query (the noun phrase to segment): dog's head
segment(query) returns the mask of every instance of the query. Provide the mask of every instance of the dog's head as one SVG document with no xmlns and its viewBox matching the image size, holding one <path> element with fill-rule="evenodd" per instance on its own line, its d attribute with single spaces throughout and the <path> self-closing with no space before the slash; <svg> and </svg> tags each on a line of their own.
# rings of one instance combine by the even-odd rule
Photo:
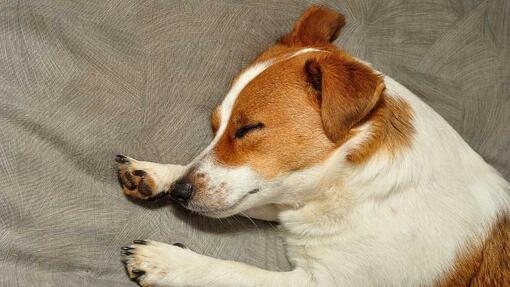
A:
<svg viewBox="0 0 510 287">
<path fill-rule="evenodd" d="M 174 186 L 171 195 L 189 209 L 214 217 L 223 217 L 238 213 L 250 208 L 270 203 L 292 204 L 301 202 L 314 195 L 312 191 L 321 184 L 321 174 L 318 167 L 328 159 L 332 153 L 347 142 L 356 133 L 355 129 L 366 119 L 377 104 L 384 86 L 379 75 L 367 66 L 341 51 L 330 43 L 335 40 L 344 24 L 344 17 L 336 12 L 312 5 L 296 23 L 291 33 L 281 38 L 276 45 L 267 50 L 237 76 L 223 102 L 214 110 L 211 121 L 215 136 L 212 142 L 190 166 L 188 171 Z"/>
</svg>

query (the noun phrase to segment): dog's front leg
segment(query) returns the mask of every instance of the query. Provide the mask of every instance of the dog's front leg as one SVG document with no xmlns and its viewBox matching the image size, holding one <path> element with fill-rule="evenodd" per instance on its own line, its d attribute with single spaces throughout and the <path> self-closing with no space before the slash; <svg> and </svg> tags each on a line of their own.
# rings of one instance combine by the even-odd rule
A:
<svg viewBox="0 0 510 287">
<path fill-rule="evenodd" d="M 258 286 L 262 287 L 273 286 L 285 287 L 286 286 L 299 287 L 311 286 L 311 278 L 305 271 L 298 269 L 288 272 L 273 272 L 261 269 L 242 263 L 217 259 L 198 254 L 188 249 L 181 244 L 171 245 L 153 241 L 137 240 L 132 246 L 122 248 L 123 260 L 130 278 L 138 282 L 141 286 L 164 287 L 194 286 L 199 287 L 253 287 Z"/>
<path fill-rule="evenodd" d="M 181 165 L 154 163 L 155 162 L 139 161 L 119 154 L 115 159 L 118 164 L 118 179 L 122 186 L 124 193 L 129 196 L 142 199 L 148 199 L 153 198 L 169 190 L 171 186 L 185 171 L 186 167 Z"/>
</svg>

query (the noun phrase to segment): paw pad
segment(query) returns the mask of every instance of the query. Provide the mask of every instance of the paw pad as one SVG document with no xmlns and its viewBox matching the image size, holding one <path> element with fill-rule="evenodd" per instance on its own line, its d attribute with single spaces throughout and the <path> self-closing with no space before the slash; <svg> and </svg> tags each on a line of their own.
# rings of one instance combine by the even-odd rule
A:
<svg viewBox="0 0 510 287">
<path fill-rule="evenodd" d="M 136 169 L 136 161 L 122 155 L 116 155 L 115 160 L 119 165 L 117 170 L 117 174 L 119 182 L 125 194 L 132 197 L 144 199 L 150 198 L 157 193 L 155 183 L 152 177 L 145 171 L 141 169 Z"/>
</svg>

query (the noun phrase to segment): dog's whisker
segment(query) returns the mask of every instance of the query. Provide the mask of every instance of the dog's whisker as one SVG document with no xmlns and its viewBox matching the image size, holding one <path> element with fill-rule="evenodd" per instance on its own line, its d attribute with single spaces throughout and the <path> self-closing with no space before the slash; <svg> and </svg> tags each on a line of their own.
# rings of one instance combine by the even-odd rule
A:
<svg viewBox="0 0 510 287">
<path fill-rule="evenodd" d="M 244 225 L 242 221 L 240 220 L 239 219 L 237 215 L 231 217 L 235 220 L 236 220 L 236 222 L 242 226 L 243 228 L 244 226 Z"/>
<path fill-rule="evenodd" d="M 240 214 L 241 214 L 247 218 L 255 227 L 260 233 L 260 229 L 253 219 L 250 217 L 244 212 L 240 212 Z"/>
<path fill-rule="evenodd" d="M 270 221 L 268 223 L 274 231 L 278 231 L 278 229 L 274 223 Z"/>
</svg>

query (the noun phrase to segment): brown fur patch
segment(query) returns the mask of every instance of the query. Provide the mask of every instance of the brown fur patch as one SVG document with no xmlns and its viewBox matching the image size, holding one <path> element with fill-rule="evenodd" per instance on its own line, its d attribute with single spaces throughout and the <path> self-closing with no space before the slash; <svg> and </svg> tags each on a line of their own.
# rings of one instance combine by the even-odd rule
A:
<svg viewBox="0 0 510 287">
<path fill-rule="evenodd" d="M 345 25 L 345 17 L 337 12 L 320 6 L 313 5 L 309 7 L 295 24 L 292 32 L 281 38 L 279 42 L 285 45 L 292 46 L 309 46 L 320 45 L 334 41 L 338 36 L 342 27 Z"/>
<path fill-rule="evenodd" d="M 347 159 L 354 163 L 360 163 L 364 162 L 377 151 L 382 149 L 392 155 L 398 154 L 404 149 L 409 147 L 411 143 L 411 137 L 414 132 L 414 128 L 412 124 L 412 111 L 408 104 L 402 100 L 392 98 L 383 94 L 375 107 L 363 122 L 367 121 L 371 123 L 371 134 L 367 140 L 362 143 L 360 147 L 352 151 L 347 155 Z"/>
<path fill-rule="evenodd" d="M 305 167 L 321 161 L 336 147 L 325 135 L 322 126 L 318 103 L 314 94 L 305 79 L 304 64 L 307 56 L 298 56 L 291 59 L 275 64 L 262 73 L 246 86 L 239 96 L 234 106 L 226 131 L 214 149 L 216 158 L 219 162 L 228 166 L 249 165 L 260 174 L 268 178 L 275 176 L 280 173 Z M 251 132 L 242 138 L 235 138 L 235 133 L 239 128 L 254 123 L 263 123 L 265 127 Z"/>
<path fill-rule="evenodd" d="M 508 214 L 499 217 L 488 236 L 482 243 L 473 243 L 471 248 L 465 250 L 458 258 L 452 270 L 446 274 L 444 278 L 434 286 L 439 287 L 458 287 L 462 286 L 483 287 L 506 287 L 510 286 L 510 218 Z"/>
</svg>

